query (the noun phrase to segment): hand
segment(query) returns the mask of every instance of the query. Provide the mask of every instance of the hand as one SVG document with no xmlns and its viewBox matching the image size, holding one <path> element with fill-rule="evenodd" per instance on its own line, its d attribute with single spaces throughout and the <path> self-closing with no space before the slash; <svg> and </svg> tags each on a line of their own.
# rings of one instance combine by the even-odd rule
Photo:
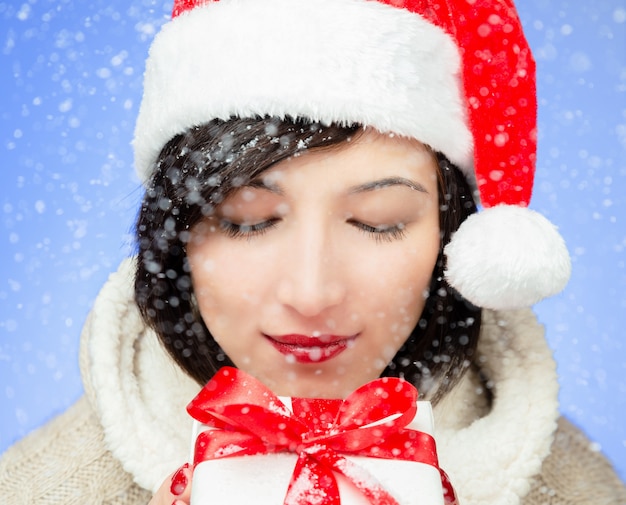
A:
<svg viewBox="0 0 626 505">
<path fill-rule="evenodd" d="M 149 502 L 149 505 L 189 505 L 191 490 L 191 482 L 192 470 L 187 463 L 169 476 L 168 476 Z"/>
</svg>

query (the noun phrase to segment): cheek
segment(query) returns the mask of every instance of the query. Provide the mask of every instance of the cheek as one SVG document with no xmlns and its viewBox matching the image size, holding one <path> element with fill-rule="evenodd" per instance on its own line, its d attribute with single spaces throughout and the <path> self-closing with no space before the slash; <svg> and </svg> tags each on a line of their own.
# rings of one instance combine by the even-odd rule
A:
<svg viewBox="0 0 626 505">
<path fill-rule="evenodd" d="M 223 304 L 222 299 L 228 292 L 223 293 L 223 287 L 230 284 L 223 281 L 229 276 L 225 269 L 226 264 L 224 263 L 218 250 L 213 247 L 208 247 L 207 242 L 203 242 L 188 248 L 188 255 L 194 292 L 201 314 L 207 325 L 210 320 L 214 319 L 212 312 L 219 306 Z"/>
<path fill-rule="evenodd" d="M 189 254 L 189 258 L 193 288 L 199 312 L 202 319 L 213 337 L 227 353 L 232 352 L 231 343 L 223 338 L 224 335 L 233 334 L 237 329 L 234 325 L 237 320 L 237 314 L 230 312 L 230 308 L 242 305 L 236 298 L 240 295 L 233 289 L 228 288 L 236 281 L 229 280 L 228 275 L 219 259 L 205 251 L 201 253 Z"/>
<path fill-rule="evenodd" d="M 204 255 L 190 254 L 188 257 L 191 270 L 191 275 L 194 292 L 197 298 L 204 297 L 210 293 L 213 285 L 217 270 L 215 260 Z"/>
<path fill-rule="evenodd" d="M 404 276 L 398 279 L 394 286 L 389 286 L 391 292 L 387 301 L 387 306 L 393 308 L 390 331 L 404 335 L 408 334 L 416 324 L 425 304 L 431 277 L 431 271 L 418 271 L 416 272 L 406 271 Z"/>
<path fill-rule="evenodd" d="M 380 306 L 386 307 L 388 318 L 393 330 L 402 333 L 410 332 L 417 323 L 429 294 L 429 290 L 438 255 L 438 231 L 437 233 L 437 242 L 432 244 L 427 248 L 422 246 L 413 248 L 405 248 L 391 260 L 385 263 L 384 267 L 371 285 L 369 293 L 377 299 Z"/>
<path fill-rule="evenodd" d="M 264 277 L 257 274 L 260 270 L 255 258 L 246 254 L 246 250 L 242 251 L 218 237 L 212 237 L 209 246 L 206 242 L 200 247 L 189 248 L 188 257 L 190 264 L 193 287 L 200 311 L 205 323 L 213 333 L 219 327 L 230 327 L 241 323 L 242 315 L 245 319 L 250 311 L 259 310 L 266 293 L 263 283 Z"/>
</svg>

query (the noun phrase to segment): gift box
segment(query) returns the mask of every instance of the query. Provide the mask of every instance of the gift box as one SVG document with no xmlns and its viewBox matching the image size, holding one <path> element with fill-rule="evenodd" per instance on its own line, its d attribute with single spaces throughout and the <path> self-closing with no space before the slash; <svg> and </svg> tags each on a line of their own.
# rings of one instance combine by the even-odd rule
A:
<svg viewBox="0 0 626 505">
<path fill-rule="evenodd" d="M 193 448 L 194 469 L 192 482 L 191 505 L 232 505 L 254 503 L 260 505 L 440 505 L 456 503 L 453 490 L 445 474 L 438 466 L 433 431 L 431 403 L 418 401 L 415 388 L 402 379 L 382 378 L 368 383 L 343 400 L 289 398 L 277 397 L 260 382 L 235 368 L 222 368 L 189 405 L 188 410 L 194 419 Z"/>
</svg>

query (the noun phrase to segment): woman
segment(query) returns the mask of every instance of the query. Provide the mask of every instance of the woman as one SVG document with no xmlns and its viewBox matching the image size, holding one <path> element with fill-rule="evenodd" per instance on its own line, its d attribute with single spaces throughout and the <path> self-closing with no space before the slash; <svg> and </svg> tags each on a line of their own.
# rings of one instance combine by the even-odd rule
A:
<svg viewBox="0 0 626 505">
<path fill-rule="evenodd" d="M 534 66 L 513 6 L 502 2 L 384 2 L 357 0 L 238 0 L 207 3 L 181 0 L 151 49 L 135 140 L 136 166 L 147 188 L 137 224 L 138 259 L 126 262 L 104 287 L 84 328 L 81 361 L 87 398 L 7 453 L 2 463 L 2 492 L 10 503 L 52 502 L 137 503 L 189 502 L 191 474 L 187 467 L 167 477 L 187 460 L 191 424 L 183 408 L 220 367 L 232 364 L 254 375 L 280 395 L 341 397 L 379 375 L 406 377 L 434 404 L 440 464 L 449 474 L 462 503 L 625 503 L 625 490 L 606 460 L 589 449 L 584 437 L 558 415 L 556 373 L 542 330 L 526 306 L 561 289 L 569 274 L 568 254 L 551 224 L 528 209 L 534 165 L 535 133 Z M 473 196 L 486 208 L 477 214 Z"/>
</svg>

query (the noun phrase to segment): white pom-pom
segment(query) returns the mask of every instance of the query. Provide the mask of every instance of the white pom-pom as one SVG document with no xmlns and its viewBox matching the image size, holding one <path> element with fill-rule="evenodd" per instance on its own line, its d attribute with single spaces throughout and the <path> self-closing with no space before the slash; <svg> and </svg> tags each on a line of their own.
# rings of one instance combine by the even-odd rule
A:
<svg viewBox="0 0 626 505">
<path fill-rule="evenodd" d="M 531 306 L 542 299 L 560 292 L 568 282 L 571 271 L 571 261 L 564 241 L 553 224 L 540 214 L 527 208 L 508 205 L 499 205 L 470 216 L 460 227 L 444 250 L 447 259 L 446 276 L 448 283 L 470 302 L 480 307 L 495 309 L 511 309 Z"/>
</svg>

